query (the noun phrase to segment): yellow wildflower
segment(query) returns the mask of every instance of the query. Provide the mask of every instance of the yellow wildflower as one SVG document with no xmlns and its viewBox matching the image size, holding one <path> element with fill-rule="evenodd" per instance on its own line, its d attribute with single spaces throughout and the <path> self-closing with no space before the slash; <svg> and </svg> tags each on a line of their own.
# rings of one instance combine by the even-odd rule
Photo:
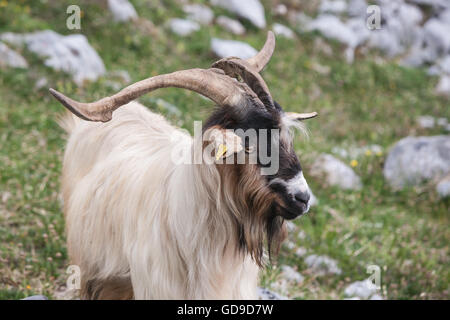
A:
<svg viewBox="0 0 450 320">
<path fill-rule="evenodd" d="M 350 162 L 351 167 L 356 167 L 358 165 L 358 161 L 354 159 Z"/>
<path fill-rule="evenodd" d="M 366 150 L 365 153 L 366 156 L 371 156 L 372 155 L 372 151 L 370 150 Z"/>
</svg>

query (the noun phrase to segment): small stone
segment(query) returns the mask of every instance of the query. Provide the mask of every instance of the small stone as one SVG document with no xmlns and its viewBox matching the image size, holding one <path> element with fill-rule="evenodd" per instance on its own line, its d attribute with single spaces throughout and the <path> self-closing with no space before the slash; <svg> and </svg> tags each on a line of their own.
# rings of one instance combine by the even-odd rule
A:
<svg viewBox="0 0 450 320">
<path fill-rule="evenodd" d="M 337 261 L 329 257 L 324 255 L 320 256 L 315 254 L 306 257 L 305 262 L 312 271 L 314 273 L 321 276 L 331 274 L 336 274 L 338 275 L 342 273 L 341 269 L 338 266 Z"/>
<path fill-rule="evenodd" d="M 439 195 L 441 198 L 445 198 L 450 196 L 450 175 L 447 175 L 447 176 L 440 180 L 436 187 L 436 190 Z"/>
<path fill-rule="evenodd" d="M 322 13 L 343 14 L 347 9 L 347 5 L 346 1 L 342 0 L 323 0 L 318 10 Z"/>
<path fill-rule="evenodd" d="M 248 44 L 243 42 L 232 40 L 225 40 L 216 38 L 212 38 L 211 43 L 211 48 L 214 54 L 220 58 L 230 57 L 231 56 L 238 57 L 242 59 L 247 59 L 252 57 L 257 54 L 257 50 Z"/>
<path fill-rule="evenodd" d="M 48 79 L 45 77 L 41 77 L 36 81 L 35 85 L 35 89 L 39 90 L 43 88 L 48 86 Z"/>
<path fill-rule="evenodd" d="M 344 292 L 345 295 L 349 297 L 357 297 L 361 299 L 367 299 L 377 292 L 377 288 L 376 287 L 372 282 L 367 279 L 368 280 L 358 281 L 354 282 L 347 286 Z"/>
<path fill-rule="evenodd" d="M 25 68 L 29 67 L 27 62 L 20 54 L 15 51 L 11 49 L 6 45 L 4 43 L 0 42 L 0 67 L 6 66 L 4 67 L 21 68 Z"/>
<path fill-rule="evenodd" d="M 312 207 L 317 205 L 319 201 L 318 200 L 316 196 L 311 192 L 313 191 L 310 191 L 310 196 L 309 205 Z"/>
<path fill-rule="evenodd" d="M 178 107 L 160 98 L 157 98 L 151 101 L 157 105 L 157 107 L 164 110 L 170 114 L 180 117 L 182 116 L 182 112 L 180 111 Z"/>
<path fill-rule="evenodd" d="M 272 291 L 268 289 L 264 288 L 258 287 L 258 295 L 260 300 L 287 300 L 288 298 Z"/>
<path fill-rule="evenodd" d="M 348 166 L 341 161 L 331 155 L 327 154 L 322 154 L 316 161 L 313 165 L 311 169 L 310 174 L 318 177 L 325 176 L 326 181 L 329 185 L 333 186 L 337 186 L 343 189 L 350 190 L 360 190 L 362 187 L 362 183 L 360 177 Z"/>
<path fill-rule="evenodd" d="M 294 282 L 298 284 L 303 282 L 304 278 L 301 274 L 296 271 L 291 267 L 286 265 L 282 265 L 284 266 L 281 266 L 282 272 L 283 277 L 287 280 L 291 282 Z"/>
<path fill-rule="evenodd" d="M 260 29 L 266 28 L 266 22 L 264 8 L 259 0 L 247 0 L 243 1 L 239 0 L 210 0 L 211 4 L 215 6 L 219 6 L 235 14 L 239 17 L 247 20 Z"/>
<path fill-rule="evenodd" d="M 187 4 L 183 6 L 183 10 L 187 15 L 188 19 L 195 21 L 203 25 L 208 25 L 211 23 L 214 18 L 214 14 L 212 10 L 208 7 L 204 5 L 196 4 Z"/>
<path fill-rule="evenodd" d="M 133 5 L 127 0 L 108 0 L 108 7 L 111 12 L 113 16 L 114 21 L 119 22 L 124 22 L 137 19 L 138 17 L 137 13 Z"/>
<path fill-rule="evenodd" d="M 33 295 L 35 296 L 30 296 L 23 299 L 20 300 L 47 300 L 49 299 L 45 296 L 41 295 Z"/>
<path fill-rule="evenodd" d="M 86 37 L 81 34 L 72 34 L 65 36 L 59 34 L 51 30 L 45 30 L 26 34 L 4 33 L 0 35 L 0 39 L 19 45 L 26 45 L 27 49 L 44 59 L 44 64 L 52 69 L 69 73 L 77 84 L 80 85 L 86 80 L 95 80 L 106 73 L 104 64 L 97 52 L 91 47 Z"/>
<path fill-rule="evenodd" d="M 328 66 L 323 65 L 317 62 L 313 62 L 311 65 L 311 69 L 322 75 L 327 75 L 331 72 L 331 68 Z"/>
<path fill-rule="evenodd" d="M 421 116 L 417 118 L 417 122 L 420 127 L 425 129 L 429 129 L 434 128 L 435 124 L 435 120 L 434 117 L 430 116 Z"/>
<path fill-rule="evenodd" d="M 305 239 L 306 237 L 306 233 L 302 230 L 300 230 L 297 235 L 297 238 L 301 240 Z"/>
<path fill-rule="evenodd" d="M 113 79 L 117 80 L 123 84 L 127 84 L 131 82 L 131 77 L 127 71 L 125 70 L 114 70 L 116 71 L 112 71 L 108 72 L 108 77 Z"/>
<path fill-rule="evenodd" d="M 275 15 L 284 16 L 288 13 L 288 9 L 286 5 L 282 4 L 277 4 L 273 11 Z"/>
<path fill-rule="evenodd" d="M 216 23 L 223 28 L 228 31 L 236 35 L 241 35 L 245 33 L 245 27 L 237 20 L 235 20 L 225 16 L 220 16 L 216 19 Z"/>
<path fill-rule="evenodd" d="M 286 227 L 289 233 L 290 232 L 294 232 L 297 228 L 297 226 L 291 221 L 287 221 L 286 223 Z"/>
<path fill-rule="evenodd" d="M 442 75 L 435 89 L 436 94 L 443 96 L 450 97 L 450 76 L 446 75 Z"/>
<path fill-rule="evenodd" d="M 302 12 L 297 12 L 293 11 L 295 12 L 291 12 L 288 14 L 288 18 L 298 31 L 303 32 L 308 30 L 309 26 L 313 20 L 314 19 L 307 15 Z"/>
<path fill-rule="evenodd" d="M 289 250 L 293 250 L 295 248 L 295 244 L 291 241 L 288 241 L 284 242 L 285 247 Z"/>
<path fill-rule="evenodd" d="M 442 118 L 438 118 L 437 121 L 437 125 L 442 127 L 446 127 L 448 125 L 448 121 L 447 118 L 446 118 L 440 117 Z"/>
<path fill-rule="evenodd" d="M 200 25 L 196 22 L 189 20 L 177 18 L 173 18 L 168 21 L 169 28 L 170 28 L 172 32 L 180 36 L 187 36 L 200 29 Z"/>
<path fill-rule="evenodd" d="M 294 39 L 295 37 L 295 33 L 289 28 L 281 24 L 277 23 L 276 22 L 273 26 L 273 30 L 275 34 L 276 35 L 284 37 L 290 39 Z"/>
<path fill-rule="evenodd" d="M 387 157 L 384 166 L 383 173 L 385 178 L 394 189 L 399 189 L 405 186 L 416 186 L 427 180 L 432 180 L 444 176 L 450 172 L 450 136 L 446 135 L 437 136 L 407 137 L 402 139 L 393 146 Z"/>
<path fill-rule="evenodd" d="M 295 252 L 295 253 L 298 257 L 302 257 L 306 255 L 307 253 L 307 249 L 302 247 L 299 247 Z"/>
</svg>

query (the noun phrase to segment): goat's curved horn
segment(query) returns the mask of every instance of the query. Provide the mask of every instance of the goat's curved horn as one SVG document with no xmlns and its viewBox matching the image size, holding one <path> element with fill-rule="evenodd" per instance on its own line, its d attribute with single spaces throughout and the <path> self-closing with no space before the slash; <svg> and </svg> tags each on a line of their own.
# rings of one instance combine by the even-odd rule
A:
<svg viewBox="0 0 450 320">
<path fill-rule="evenodd" d="M 294 120 L 300 120 L 298 121 L 310 119 L 315 117 L 319 114 L 316 112 L 304 113 L 286 112 L 287 116 Z"/>
<path fill-rule="evenodd" d="M 265 43 L 262 49 L 253 57 L 246 60 L 246 61 L 252 68 L 258 72 L 259 72 L 266 66 L 270 59 L 274 51 L 275 47 L 275 37 L 272 31 L 268 31 L 267 38 Z"/>
<path fill-rule="evenodd" d="M 246 61 L 239 58 L 231 57 L 229 58 L 225 58 L 218 61 L 213 64 L 212 67 L 222 69 L 228 76 L 235 77 L 240 76 L 245 83 L 249 86 L 265 105 L 273 106 L 273 101 L 268 87 L 260 74 L 251 66 Z"/>
<path fill-rule="evenodd" d="M 266 84 L 262 77 L 259 73 L 269 61 L 274 51 L 275 45 L 275 37 L 272 31 L 268 31 L 267 39 L 265 44 L 258 54 L 249 59 L 245 60 L 235 57 L 230 57 L 219 60 L 212 65 L 213 68 L 218 68 L 224 70 L 226 74 L 233 77 L 240 76 L 250 87 L 256 94 L 264 104 L 264 105 L 273 107 L 273 100 Z"/>
<path fill-rule="evenodd" d="M 172 87 L 182 88 L 194 91 L 209 98 L 219 105 L 225 105 L 236 106 L 241 104 L 243 99 L 247 96 L 251 96 L 257 99 L 256 95 L 247 86 L 224 74 L 222 70 L 214 69 L 189 69 L 152 77 L 135 83 L 123 89 L 110 97 L 106 97 L 91 103 L 83 103 L 70 99 L 54 89 L 50 89 L 50 93 L 68 109 L 77 116 L 85 120 L 106 122 L 111 120 L 113 111 L 125 104 L 135 99 L 144 94 L 159 88 Z"/>
</svg>

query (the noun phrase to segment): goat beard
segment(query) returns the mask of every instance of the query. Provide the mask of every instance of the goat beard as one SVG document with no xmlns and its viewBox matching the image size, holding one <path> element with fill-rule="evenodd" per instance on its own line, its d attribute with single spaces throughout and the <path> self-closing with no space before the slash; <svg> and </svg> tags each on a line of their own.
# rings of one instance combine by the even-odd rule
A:
<svg viewBox="0 0 450 320">
<path fill-rule="evenodd" d="M 250 255 L 259 267 L 264 267 L 267 262 L 265 255 L 265 249 L 266 243 L 269 262 L 273 262 L 272 258 L 278 255 L 281 244 L 287 237 L 287 232 L 284 219 L 278 215 L 275 203 L 280 200 L 266 185 L 264 180 L 258 171 L 260 170 L 258 166 L 254 165 L 218 165 L 223 187 L 222 190 L 222 199 L 227 205 L 235 225 L 235 236 L 237 237 L 238 249 Z"/>
</svg>

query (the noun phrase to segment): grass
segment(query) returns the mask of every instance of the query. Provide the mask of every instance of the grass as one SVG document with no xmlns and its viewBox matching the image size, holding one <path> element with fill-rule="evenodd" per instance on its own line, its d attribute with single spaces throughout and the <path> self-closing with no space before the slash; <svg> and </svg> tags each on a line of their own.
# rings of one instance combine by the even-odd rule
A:
<svg viewBox="0 0 450 320">
<path fill-rule="evenodd" d="M 291 265 L 305 276 L 304 284 L 288 286 L 287 290 L 291 297 L 301 299 L 343 298 L 344 287 L 351 282 L 367 278 L 366 267 L 373 263 L 382 268 L 382 293 L 389 299 L 449 299 L 449 237 L 448 226 L 449 200 L 440 200 L 431 185 L 394 192 L 388 187 L 382 175 L 383 162 L 390 146 L 406 135 L 424 135 L 445 134 L 440 129 L 424 130 L 416 126 L 415 117 L 426 114 L 450 119 L 449 101 L 432 95 L 437 79 L 427 77 L 424 70 L 403 68 L 390 61 L 375 63 L 372 54 L 358 57 L 352 66 L 344 62 L 343 47 L 336 43 L 330 43 L 334 55 L 328 56 L 317 49 L 317 34 L 301 34 L 296 41 L 278 38 L 276 52 L 263 75 L 277 101 L 288 111 L 319 111 L 320 117 L 307 123 L 312 137 L 306 141 L 298 137 L 295 145 L 312 189 L 320 202 L 307 216 L 295 221 L 297 229 L 289 235 L 294 248 L 283 247 L 277 263 Z M 48 79 L 49 85 L 79 100 L 91 101 L 113 93 L 106 76 L 82 87 L 76 87 L 67 75 L 55 72 L 44 66 L 41 60 L 23 49 L 17 48 L 30 64 L 29 70 L 0 69 L 0 299 L 15 299 L 34 294 L 45 294 L 54 299 L 65 282 L 68 263 L 64 234 L 64 224 L 59 195 L 59 179 L 65 142 L 63 133 L 54 120 L 64 110 L 44 89 L 36 89 L 34 84 L 42 75 Z M 177 37 L 162 27 L 169 17 L 183 17 L 180 5 L 174 1 L 132 1 L 141 18 L 137 23 L 115 24 L 100 1 L 24 1 L 0 1 L 7 5 L 0 7 L 0 31 L 26 32 L 48 28 L 63 34 L 78 33 L 65 28 L 65 10 L 69 4 L 78 3 L 83 11 L 82 30 L 104 61 L 108 71 L 127 70 L 134 82 L 152 75 L 194 67 L 208 67 L 215 59 L 209 50 L 210 38 L 214 36 L 245 41 L 259 49 L 264 42 L 266 33 L 246 25 L 249 30 L 245 36 L 231 36 L 217 26 L 206 27 L 186 38 Z M 336 146 L 345 148 L 365 146 L 378 143 L 383 149 L 383 154 L 364 155 L 356 159 L 342 159 L 347 163 L 357 159 L 355 170 L 362 178 L 365 187 L 360 191 L 343 191 L 323 184 L 323 180 L 308 176 L 308 169 L 321 152 L 330 152 Z M 142 97 L 141 101 L 154 111 L 162 111 L 154 104 L 155 98 L 161 98 L 177 106 L 182 112 L 182 117 L 165 114 L 176 125 L 192 130 L 193 121 L 206 118 L 212 107 L 210 103 L 193 93 L 167 88 Z M 317 277 L 308 270 L 302 258 L 296 256 L 293 251 L 300 246 L 312 253 L 327 255 L 337 260 L 342 271 L 342 275 Z M 268 266 L 261 279 L 262 285 L 275 288 L 280 278 L 278 266 Z M 315 63 L 331 67 L 329 75 L 315 72 Z M 144 22 L 150 19 L 156 27 Z M 301 229 L 303 237 L 296 236 Z"/>
</svg>

